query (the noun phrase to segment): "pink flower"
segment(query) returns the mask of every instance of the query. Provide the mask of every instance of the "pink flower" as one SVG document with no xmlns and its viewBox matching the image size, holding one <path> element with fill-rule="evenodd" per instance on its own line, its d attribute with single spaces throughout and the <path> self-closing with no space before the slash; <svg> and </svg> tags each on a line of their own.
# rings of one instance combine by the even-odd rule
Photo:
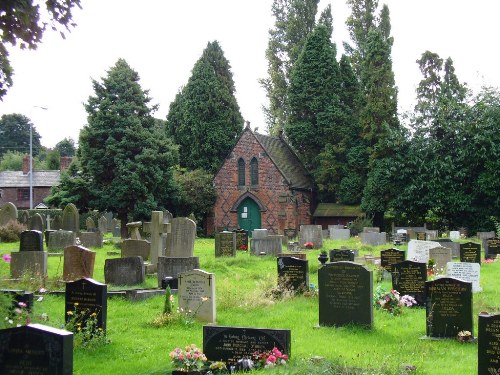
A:
<svg viewBox="0 0 500 375">
<path fill-rule="evenodd" d="M 276 357 L 274 355 L 270 355 L 267 359 L 267 362 L 270 362 L 274 364 L 276 361 Z"/>
<path fill-rule="evenodd" d="M 19 302 L 18 305 L 23 308 L 27 307 L 26 303 L 22 302 Z"/>
<path fill-rule="evenodd" d="M 11 259 L 11 255 L 9 254 L 4 254 L 2 257 L 2 258 L 6 263 L 10 263 Z"/>
</svg>

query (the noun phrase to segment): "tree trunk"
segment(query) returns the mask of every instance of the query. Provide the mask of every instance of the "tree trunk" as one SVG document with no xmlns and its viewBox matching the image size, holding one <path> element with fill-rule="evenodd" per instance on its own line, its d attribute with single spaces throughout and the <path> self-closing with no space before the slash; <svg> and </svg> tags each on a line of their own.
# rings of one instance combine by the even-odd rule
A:
<svg viewBox="0 0 500 375">
<path fill-rule="evenodd" d="M 385 230 L 384 223 L 384 212 L 375 212 L 373 218 L 373 225 L 374 227 L 378 227 L 380 228 L 380 232 L 382 232 Z"/>
<path fill-rule="evenodd" d="M 127 214 L 125 213 L 121 213 L 117 216 L 120 221 L 121 225 L 120 235 L 121 234 L 121 239 L 127 239 L 128 237 L 128 229 L 126 225 L 128 221 Z"/>
</svg>

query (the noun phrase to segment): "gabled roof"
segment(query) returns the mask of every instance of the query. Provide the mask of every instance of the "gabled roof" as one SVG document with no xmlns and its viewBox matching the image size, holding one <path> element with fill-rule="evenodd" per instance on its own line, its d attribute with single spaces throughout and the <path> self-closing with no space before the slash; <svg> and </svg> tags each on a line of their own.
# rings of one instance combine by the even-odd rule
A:
<svg viewBox="0 0 500 375">
<path fill-rule="evenodd" d="M 30 183 L 29 173 L 24 175 L 22 171 L 0 171 L 0 188 L 21 188 L 25 187 L 29 189 Z M 50 187 L 59 184 L 60 178 L 60 170 L 51 170 L 49 171 L 33 171 L 33 176 L 32 187 Z"/>
<path fill-rule="evenodd" d="M 297 156 L 286 142 L 280 137 L 274 137 L 257 133 L 253 133 L 257 140 L 262 146 L 268 155 L 293 189 L 311 189 L 313 185 L 311 176 Z"/>
<path fill-rule="evenodd" d="M 333 203 L 319 203 L 312 217 L 354 217 L 361 216 L 363 213 L 360 208 L 360 206 L 346 205 L 339 204 Z"/>
</svg>

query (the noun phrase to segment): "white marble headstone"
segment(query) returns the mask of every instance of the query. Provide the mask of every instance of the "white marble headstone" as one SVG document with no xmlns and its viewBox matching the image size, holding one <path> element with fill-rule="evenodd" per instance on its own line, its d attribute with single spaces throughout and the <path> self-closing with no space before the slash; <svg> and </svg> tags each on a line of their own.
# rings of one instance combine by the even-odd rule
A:
<svg viewBox="0 0 500 375">
<path fill-rule="evenodd" d="M 447 262 L 447 276 L 457 278 L 468 282 L 472 282 L 472 288 L 473 292 L 479 292 L 483 290 L 480 286 L 480 264 L 476 263 L 460 262 Z"/>
</svg>

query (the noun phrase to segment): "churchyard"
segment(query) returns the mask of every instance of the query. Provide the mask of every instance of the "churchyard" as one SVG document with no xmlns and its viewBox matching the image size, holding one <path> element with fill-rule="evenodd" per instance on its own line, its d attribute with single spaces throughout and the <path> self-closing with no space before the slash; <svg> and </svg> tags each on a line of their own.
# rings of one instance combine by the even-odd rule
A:
<svg viewBox="0 0 500 375">
<path fill-rule="evenodd" d="M 428 294 L 432 293 L 434 311 L 426 311 L 424 297 L 421 307 L 402 308 L 399 315 L 372 306 L 377 302 L 372 296 L 382 290 L 390 292 L 392 286 L 390 270 L 395 282 L 418 300 L 420 291 L 415 289 L 421 275 L 417 262 L 401 262 L 402 254 L 395 251 L 385 251 L 394 247 L 417 256 L 428 257 L 424 242 L 394 246 L 390 243 L 372 246 L 364 243 L 361 237 L 337 240 L 324 239 L 321 248 L 306 249 L 300 248 L 296 258 L 287 258 L 275 253 L 263 255 L 253 254 L 251 250 L 234 250 L 234 244 L 229 240 L 228 250 L 216 248 L 216 239 L 196 238 L 192 255 L 202 271 L 186 271 L 179 279 L 173 294 L 173 312 L 167 316 L 163 315 L 165 304 L 164 290 L 157 287 L 160 281 L 156 274 L 133 274 L 133 270 L 141 269 L 142 257 L 120 258 L 119 239 L 107 233 L 102 247 L 90 247 L 92 255 L 77 247 L 47 257 L 47 278 L 43 284 L 22 274 L 17 281 L 11 281 L 10 266 L 5 257 L 0 262 L 1 289 L 16 289 L 34 292 L 31 315 L 34 322 L 59 329 L 68 322 L 68 312 L 86 303 L 90 310 L 98 306 L 96 324 L 107 333 L 93 340 L 83 341 L 80 334 L 75 334 L 72 355 L 74 374 L 170 374 L 174 369 L 169 356 L 172 351 L 194 343 L 208 355 L 220 355 L 224 351 L 219 346 L 229 345 L 234 349 L 252 337 L 265 341 L 270 337 L 281 337 L 285 350 L 290 357 L 285 366 L 262 369 L 260 373 L 314 374 L 318 373 L 347 374 L 478 374 L 478 346 L 486 345 L 478 335 L 478 315 L 482 312 L 499 313 L 500 289 L 496 284 L 500 270 L 500 262 L 492 261 L 480 264 L 480 285 L 473 288 L 472 283 L 457 282 L 452 279 L 437 279 L 444 272 L 438 269 L 428 278 L 439 280 L 425 285 Z M 458 263 L 460 254 L 476 261 L 473 251 L 480 240 L 454 240 L 463 246 L 463 252 L 453 258 L 455 275 L 467 274 L 476 280 L 473 273 L 478 271 L 473 263 Z M 73 263 L 86 264 L 78 271 L 87 272 L 92 268 L 92 281 L 66 281 L 74 279 L 64 273 L 66 258 L 71 256 L 80 260 Z M 116 285 L 108 274 L 111 262 L 132 259 L 119 267 L 131 285 Z M 476 339 L 471 342 L 461 342 L 447 324 L 469 330 Z M 20 243 L 0 243 L 0 257 L 19 252 Z M 450 259 L 452 250 L 447 252 L 440 242 L 435 253 L 440 262 Z M 336 261 L 322 266 L 318 259 L 321 250 L 331 251 L 330 258 Z M 450 309 L 458 306 L 461 311 L 453 322 Z M 490 342 L 495 340 L 492 329 L 484 329 Z M 68 352 L 67 337 L 62 334 L 58 336 Z M 285 288 L 277 276 L 286 275 L 288 284 Z M 377 264 L 382 252 L 385 271 Z M 482 325 L 498 326 L 482 318 Z M 354 255 L 356 264 L 345 263 Z M 205 304 L 199 298 L 213 297 Z M 217 238 L 218 246 L 228 240 Z M 35 240 L 29 246 L 40 246 Z M 222 327 L 233 327 L 228 333 Z M 263 329 L 253 333 L 254 327 Z M 287 253 L 284 244 L 281 253 Z M 484 262 L 484 249 L 481 258 Z"/>
</svg>

